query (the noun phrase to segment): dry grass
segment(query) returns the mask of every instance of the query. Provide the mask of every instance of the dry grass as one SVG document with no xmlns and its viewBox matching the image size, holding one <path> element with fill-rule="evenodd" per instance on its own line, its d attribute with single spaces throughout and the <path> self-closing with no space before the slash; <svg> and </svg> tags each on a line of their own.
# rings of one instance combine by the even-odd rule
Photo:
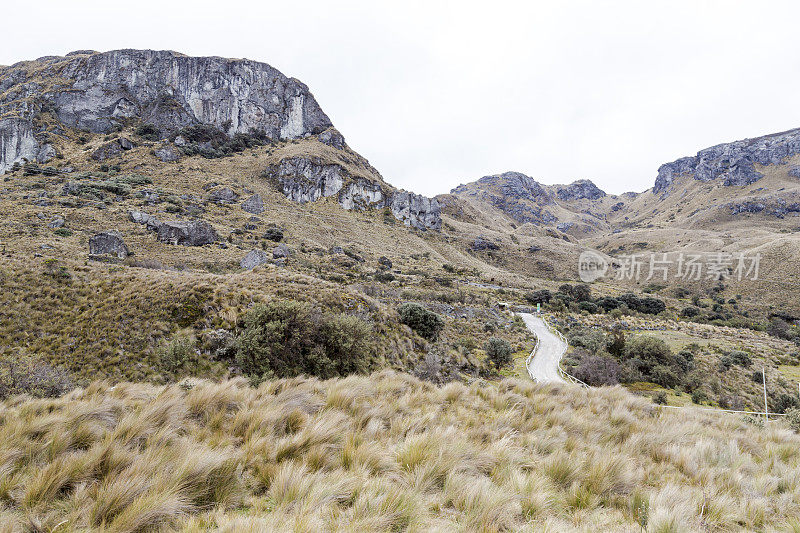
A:
<svg viewBox="0 0 800 533">
<path fill-rule="evenodd" d="M 590 390 L 539 385 L 521 380 L 438 387 L 387 370 L 373 376 L 324 381 L 301 378 L 268 382 L 253 390 L 242 381 L 187 383 L 165 387 L 137 384 L 95 384 L 56 400 L 9 399 L 0 408 L 0 531 L 149 531 L 156 530 L 287 531 L 354 530 L 373 531 L 520 531 L 610 531 L 767 530 L 788 528 L 800 511 L 799 437 L 773 422 L 767 429 L 748 424 L 740 418 L 692 411 L 665 412 L 619 388 Z"/>
</svg>

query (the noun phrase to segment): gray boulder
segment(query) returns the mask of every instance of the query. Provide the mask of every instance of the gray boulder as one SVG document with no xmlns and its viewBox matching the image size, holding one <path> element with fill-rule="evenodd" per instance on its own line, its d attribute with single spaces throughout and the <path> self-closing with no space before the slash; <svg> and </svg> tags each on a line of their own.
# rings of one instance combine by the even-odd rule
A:
<svg viewBox="0 0 800 533">
<path fill-rule="evenodd" d="M 141 211 L 136 211 L 134 210 L 129 212 L 129 218 L 131 221 L 139 224 L 146 225 L 148 229 L 155 231 L 162 224 L 155 216 L 145 213 Z"/>
<path fill-rule="evenodd" d="M 209 201 L 221 205 L 227 205 L 235 203 L 240 196 L 229 187 L 222 187 L 224 188 L 216 189 L 209 194 Z"/>
<path fill-rule="evenodd" d="M 97 234 L 89 238 L 89 253 L 92 255 L 110 255 L 115 256 L 120 259 L 124 259 L 130 255 L 130 251 L 119 233 L 115 231 L 110 231 Z"/>
<path fill-rule="evenodd" d="M 255 194 L 250 197 L 241 204 L 242 209 L 247 212 L 253 214 L 261 214 L 264 210 L 264 204 L 262 199 L 259 194 Z"/>
<path fill-rule="evenodd" d="M 55 229 L 63 227 L 65 224 L 65 220 L 63 216 L 57 215 L 52 218 L 48 224 L 48 228 Z"/>
<path fill-rule="evenodd" d="M 180 158 L 180 153 L 174 146 L 167 144 L 161 146 L 154 150 L 153 154 L 157 158 L 163 162 L 177 162 Z"/>
<path fill-rule="evenodd" d="M 258 266 L 269 262 L 269 258 L 268 254 L 261 250 L 254 249 L 247 254 L 240 262 L 240 267 L 243 269 L 250 270 Z"/>
<path fill-rule="evenodd" d="M 274 259 L 287 258 L 290 256 L 290 251 L 289 247 L 285 244 L 281 243 L 273 249 L 272 254 Z"/>
<path fill-rule="evenodd" d="M 211 225 L 204 221 L 167 221 L 160 224 L 156 229 L 158 240 L 165 243 L 175 245 L 196 246 L 200 246 L 216 242 L 219 238 L 216 232 Z"/>
</svg>

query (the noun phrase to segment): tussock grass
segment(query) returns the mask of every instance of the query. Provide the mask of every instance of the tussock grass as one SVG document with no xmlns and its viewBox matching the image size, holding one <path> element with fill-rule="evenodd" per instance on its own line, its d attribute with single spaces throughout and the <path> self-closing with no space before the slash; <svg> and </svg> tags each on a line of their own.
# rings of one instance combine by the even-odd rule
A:
<svg viewBox="0 0 800 533">
<path fill-rule="evenodd" d="M 96 383 L 55 400 L 12 398 L 0 404 L 0 531 L 154 531 L 159 530 L 218 531 L 453 531 L 590 531 L 795 530 L 800 512 L 800 437 L 774 423 L 763 429 L 736 417 L 696 411 L 667 412 L 618 388 L 589 390 L 512 380 L 436 386 L 386 370 L 378 374 L 323 381 L 303 377 L 265 382 L 255 389 L 240 379 L 217 383 L 198 381 L 168 386 Z"/>
</svg>

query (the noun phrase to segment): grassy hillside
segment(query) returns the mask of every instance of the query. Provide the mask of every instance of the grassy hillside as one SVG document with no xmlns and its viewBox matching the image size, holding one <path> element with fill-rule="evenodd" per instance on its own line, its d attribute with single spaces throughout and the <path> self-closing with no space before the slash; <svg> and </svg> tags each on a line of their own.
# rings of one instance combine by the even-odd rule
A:
<svg viewBox="0 0 800 533">
<path fill-rule="evenodd" d="M 377 531 L 481 530 L 486 531 L 578 530 L 593 531 L 776 530 L 797 529 L 800 510 L 796 472 L 800 464 L 800 438 L 775 421 L 765 427 L 758 420 L 687 410 L 678 412 L 661 409 L 618 388 L 589 390 L 570 387 L 538 386 L 525 380 L 436 387 L 402 374 L 385 372 L 371 376 L 321 381 L 303 378 L 266 382 L 255 390 L 242 381 L 190 382 L 164 387 L 97 383 L 58 400 L 12 400 L 0 405 L 0 530 L 123 531 L 167 530 L 276 531 L 362 530 Z"/>
</svg>

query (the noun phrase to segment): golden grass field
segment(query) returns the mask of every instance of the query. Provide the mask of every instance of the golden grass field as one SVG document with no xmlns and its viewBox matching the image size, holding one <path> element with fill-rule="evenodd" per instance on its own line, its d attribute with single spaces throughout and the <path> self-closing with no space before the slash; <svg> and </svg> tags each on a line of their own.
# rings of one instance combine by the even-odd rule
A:
<svg viewBox="0 0 800 533">
<path fill-rule="evenodd" d="M 265 382 L 255 390 L 242 381 L 191 381 L 163 387 L 128 383 L 111 386 L 100 381 L 59 399 L 35 400 L 18 397 L 0 404 L 0 531 L 244 531 L 739 531 L 800 530 L 800 437 L 773 420 L 767 426 L 735 415 L 660 408 L 617 387 L 587 390 L 572 386 L 542 386 L 523 380 L 435 386 L 403 374 L 385 371 L 374 375 L 322 381 L 303 378 Z"/>
</svg>

